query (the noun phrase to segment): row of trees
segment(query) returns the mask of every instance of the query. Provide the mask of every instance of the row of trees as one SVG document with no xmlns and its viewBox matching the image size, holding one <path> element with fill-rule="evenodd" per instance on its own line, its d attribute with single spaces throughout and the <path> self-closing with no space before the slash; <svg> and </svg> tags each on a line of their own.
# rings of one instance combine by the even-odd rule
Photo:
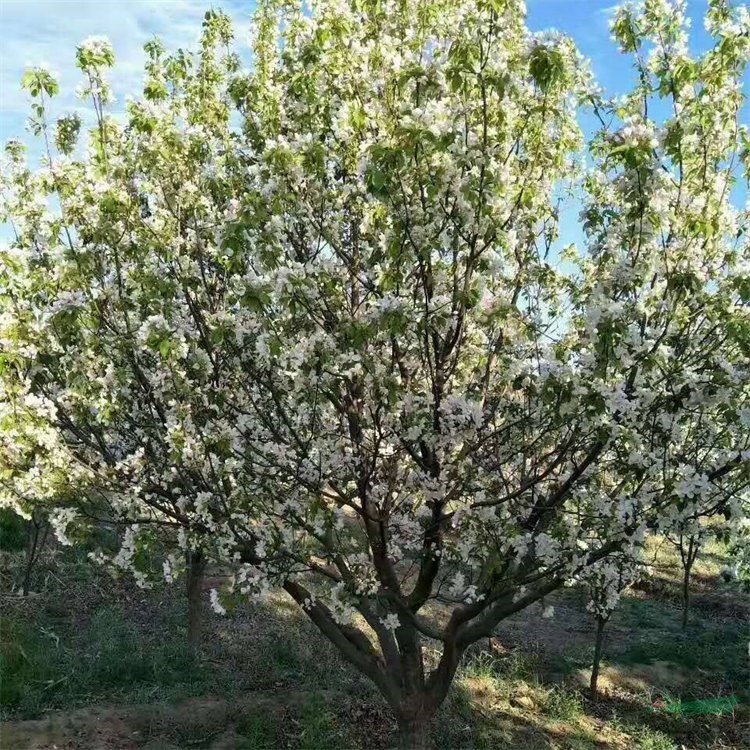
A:
<svg viewBox="0 0 750 750">
<path fill-rule="evenodd" d="M 654 0 L 616 12 L 612 30 L 638 75 L 631 94 L 609 100 L 598 90 L 569 38 L 527 31 L 522 4 L 511 0 L 320 0 L 309 14 L 292 0 L 263 0 L 255 14 L 252 71 L 241 70 L 227 16 L 207 13 L 199 51 L 168 54 L 157 40 L 148 43 L 144 96 L 128 103 L 126 119 L 112 117 L 107 71 L 115 59 L 107 40 L 90 37 L 76 51 L 94 121 L 83 144 L 77 115 L 50 122 L 49 103 L 58 85 L 48 70 L 32 69 L 23 80 L 34 101 L 32 126 L 46 145 L 41 169 L 30 169 L 19 141 L 9 143 L 1 182 L 3 215 L 16 237 L 0 254 L 0 502 L 28 515 L 45 509 L 60 539 L 74 543 L 100 523 L 119 529 L 122 548 L 105 560 L 147 583 L 158 553 L 165 579 L 174 580 L 189 560 L 207 560 L 232 570 L 231 583 L 211 595 L 215 609 L 226 613 L 241 599 L 282 587 L 349 661 L 376 684 L 396 715 L 403 747 L 422 747 L 464 651 L 504 619 L 574 579 L 604 581 L 603 611 L 648 535 L 678 531 L 721 513 L 729 534 L 743 534 L 750 479 L 750 278 L 746 212 L 732 207 L 732 182 L 748 171 L 748 131 L 739 121 L 750 31 L 747 12 L 711 0 L 705 24 L 715 44 L 699 57 L 689 53 L 683 3 Z M 586 248 L 558 248 L 559 209 L 571 195 L 582 201 Z M 576 116 L 585 105 L 597 116 L 600 129 L 586 142 Z M 425 669 L 425 641 L 442 648 L 437 668 Z M 434 602 L 442 615 L 424 616 Z"/>
</svg>

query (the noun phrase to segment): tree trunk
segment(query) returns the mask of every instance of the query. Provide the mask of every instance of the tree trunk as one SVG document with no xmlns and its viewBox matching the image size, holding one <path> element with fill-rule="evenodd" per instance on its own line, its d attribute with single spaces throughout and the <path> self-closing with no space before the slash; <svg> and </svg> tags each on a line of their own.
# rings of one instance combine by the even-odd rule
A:
<svg viewBox="0 0 750 750">
<path fill-rule="evenodd" d="M 398 706 L 394 707 L 398 723 L 398 729 L 396 739 L 396 747 L 400 750 L 429 750 L 433 747 L 430 726 L 440 704 L 433 694 L 423 686 L 415 691 L 405 695 Z"/>
<path fill-rule="evenodd" d="M 399 722 L 396 748 L 399 750 L 431 750 L 432 746 L 431 737 L 429 729 L 430 721 L 426 718 L 418 717 L 412 720 Z"/>
<path fill-rule="evenodd" d="M 187 553 L 187 573 L 186 578 L 188 609 L 187 637 L 189 645 L 196 649 L 200 642 L 202 621 L 201 612 L 201 599 L 205 559 L 200 551 L 192 551 Z"/>
<path fill-rule="evenodd" d="M 29 522 L 29 529 L 27 546 L 26 551 L 26 561 L 22 585 L 22 595 L 27 597 L 30 592 L 31 579 L 34 567 L 40 556 L 46 542 L 49 526 L 32 518 Z M 44 525 L 44 532 L 40 540 L 40 531 Z"/>
<path fill-rule="evenodd" d="M 39 527 L 33 519 L 28 522 L 28 536 L 26 554 L 26 562 L 22 585 L 22 596 L 29 596 L 31 576 L 35 556 L 39 533 Z"/>
<path fill-rule="evenodd" d="M 700 538 L 697 535 L 691 534 L 688 539 L 687 547 L 685 547 L 684 538 L 681 536 L 679 540 L 679 549 L 684 571 L 682 592 L 683 598 L 682 630 L 687 628 L 689 614 L 690 600 L 690 591 L 689 586 L 692 567 L 696 559 L 701 546 Z"/>
<path fill-rule="evenodd" d="M 691 571 L 691 565 L 686 565 L 684 569 L 683 584 L 683 602 L 682 625 L 684 631 L 687 627 L 689 614 L 690 598 L 690 591 L 689 587 Z"/>
<path fill-rule="evenodd" d="M 596 697 L 598 689 L 598 679 L 602 652 L 604 629 L 606 622 L 605 617 L 597 616 L 597 625 L 595 646 L 590 684 L 591 693 Z"/>
</svg>

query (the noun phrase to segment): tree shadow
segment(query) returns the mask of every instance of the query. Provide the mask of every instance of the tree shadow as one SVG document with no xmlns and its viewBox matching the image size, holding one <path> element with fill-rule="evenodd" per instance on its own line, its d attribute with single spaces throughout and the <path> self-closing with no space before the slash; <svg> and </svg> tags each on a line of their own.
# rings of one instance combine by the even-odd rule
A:
<svg viewBox="0 0 750 750">
<path fill-rule="evenodd" d="M 749 737 L 747 720 L 750 716 L 747 706 L 737 705 L 733 711 L 721 714 L 688 714 L 672 713 L 649 704 L 632 696 L 615 693 L 604 693 L 595 698 L 585 697 L 586 711 L 604 720 L 617 720 L 630 727 L 643 726 L 667 736 L 678 746 L 729 747 L 745 747 Z"/>
</svg>

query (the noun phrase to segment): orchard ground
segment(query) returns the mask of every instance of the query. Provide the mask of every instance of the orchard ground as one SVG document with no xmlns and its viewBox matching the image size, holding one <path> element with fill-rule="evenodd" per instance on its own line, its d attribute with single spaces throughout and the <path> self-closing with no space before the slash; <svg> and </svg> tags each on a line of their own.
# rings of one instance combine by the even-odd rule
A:
<svg viewBox="0 0 750 750">
<path fill-rule="evenodd" d="M 129 578 L 114 580 L 87 561 L 84 551 L 50 546 L 36 573 L 33 593 L 25 599 L 11 592 L 23 560 L 22 552 L 3 551 L 2 608 L 2 747 L 8 750 L 191 750 L 260 750 L 264 749 L 337 750 L 387 748 L 394 728 L 389 711 L 371 685 L 347 666 L 299 610 L 283 598 L 244 607 L 232 617 L 218 617 L 205 605 L 202 647 L 194 658 L 185 640 L 185 599 L 179 586 L 147 591 L 136 588 Z M 471 748 L 688 750 L 750 747 L 748 675 L 746 644 L 750 604 L 736 584 L 722 582 L 719 572 L 726 561 L 725 550 L 715 544 L 704 551 L 696 567 L 691 622 L 685 633 L 680 628 L 679 565 L 667 545 L 651 547 L 655 576 L 626 595 L 608 627 L 599 699 L 592 700 L 585 689 L 593 647 L 593 618 L 585 611 L 585 592 L 567 588 L 542 604 L 556 608 L 553 619 L 542 618 L 542 606 L 532 607 L 503 622 L 491 641 L 480 644 L 466 658 L 433 733 L 437 750 Z M 728 714 L 681 715 L 654 711 L 654 701 L 689 701 L 733 695 L 740 701 Z M 211 572 L 205 586 L 216 584 L 219 571 Z"/>
</svg>

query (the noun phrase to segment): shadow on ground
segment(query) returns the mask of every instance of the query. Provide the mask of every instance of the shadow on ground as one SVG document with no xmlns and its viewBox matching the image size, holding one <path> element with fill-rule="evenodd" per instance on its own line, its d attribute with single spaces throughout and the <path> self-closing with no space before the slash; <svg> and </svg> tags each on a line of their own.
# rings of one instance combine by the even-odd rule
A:
<svg viewBox="0 0 750 750">
<path fill-rule="evenodd" d="M 293 604 L 280 596 L 264 604 L 244 605 L 231 617 L 221 618 L 205 607 L 203 643 L 197 656 L 187 645 L 185 601 L 178 587 L 142 591 L 127 579 L 113 580 L 73 553 L 57 550 L 47 569 L 40 593 L 26 598 L 3 595 L 0 629 L 1 699 L 4 719 L 1 747 L 16 750 L 277 750 L 377 750 L 389 747 L 395 727 L 386 706 L 371 685 L 341 661 L 336 652 Z M 682 634 L 677 603 L 655 590 L 637 590 L 625 599 L 609 626 L 599 699 L 591 701 L 586 692 L 593 640 L 593 624 L 580 591 L 564 590 L 544 603 L 555 605 L 556 617 L 541 619 L 541 608 L 532 607 L 501 624 L 494 639 L 477 645 L 466 657 L 433 733 L 438 750 L 521 748 L 525 750 L 725 750 L 749 747 L 745 645 L 746 623 L 733 609 L 703 606 L 697 596 L 692 625 Z M 677 716 L 653 712 L 651 705 L 656 696 L 687 700 L 735 694 L 744 702 L 731 715 Z M 720 594 L 735 601 L 738 612 L 745 606 L 728 588 Z"/>
</svg>

